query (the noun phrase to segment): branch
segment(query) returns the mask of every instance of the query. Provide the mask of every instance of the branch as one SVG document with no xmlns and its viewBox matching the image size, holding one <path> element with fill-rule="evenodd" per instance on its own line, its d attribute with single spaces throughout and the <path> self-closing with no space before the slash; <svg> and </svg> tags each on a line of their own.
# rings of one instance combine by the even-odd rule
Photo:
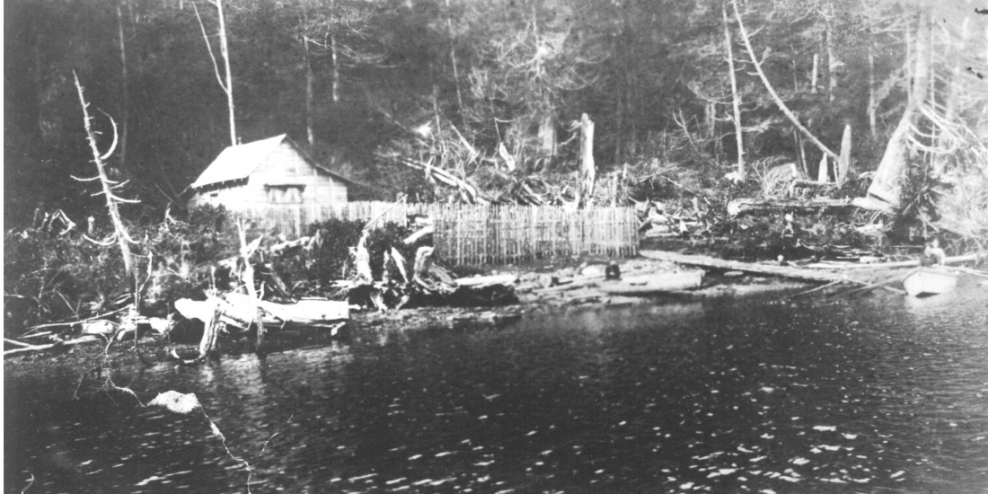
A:
<svg viewBox="0 0 988 494">
<path fill-rule="evenodd" d="M 112 117 L 101 109 L 99 111 L 108 117 L 110 121 L 113 128 L 113 136 L 114 138 L 110 148 L 107 152 L 100 156 L 100 160 L 104 160 L 108 158 L 112 155 L 116 148 L 118 143 L 118 138 L 117 125 Z"/>
<path fill-rule="evenodd" d="M 760 78 L 776 104 L 780 109 L 801 132 L 825 154 L 836 160 L 840 159 L 839 155 L 832 151 L 820 141 L 807 129 L 800 123 L 798 119 L 785 104 L 776 92 L 765 74 L 751 45 L 748 33 L 743 23 L 737 4 L 737 0 L 732 0 L 732 5 L 746 49 L 753 64 Z"/>
<path fill-rule="evenodd" d="M 89 237 L 85 234 L 81 236 L 86 240 L 94 244 L 99 246 L 106 247 L 112 245 L 117 240 L 114 235 L 108 236 L 106 241 L 98 241 L 93 239 Z"/>
</svg>

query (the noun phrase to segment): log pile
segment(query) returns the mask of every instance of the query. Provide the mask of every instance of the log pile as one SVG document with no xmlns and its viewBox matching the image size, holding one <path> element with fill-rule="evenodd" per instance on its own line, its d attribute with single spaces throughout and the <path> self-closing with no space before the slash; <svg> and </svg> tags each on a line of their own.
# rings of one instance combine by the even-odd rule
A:
<svg viewBox="0 0 988 494">
<path fill-rule="evenodd" d="M 456 307 L 499 306 L 518 302 L 513 285 L 517 280 L 517 276 L 495 276 L 476 278 L 456 279 L 449 270 L 435 263 L 433 247 L 423 246 L 417 250 L 410 277 L 404 266 L 405 260 L 398 250 L 393 248 L 384 254 L 384 271 L 380 280 L 365 279 L 362 275 L 350 280 L 340 280 L 333 283 L 351 305 L 372 308 L 383 312 L 419 306 L 445 306 Z M 369 271 L 369 267 L 361 268 L 358 264 L 357 271 Z M 357 257 L 356 262 L 365 262 L 363 257 Z"/>
</svg>

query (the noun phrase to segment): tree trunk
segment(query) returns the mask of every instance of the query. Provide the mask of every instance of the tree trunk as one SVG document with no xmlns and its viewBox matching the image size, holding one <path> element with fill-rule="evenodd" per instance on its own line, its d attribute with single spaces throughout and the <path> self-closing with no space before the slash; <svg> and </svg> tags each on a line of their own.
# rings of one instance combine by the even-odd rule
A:
<svg viewBox="0 0 988 494">
<path fill-rule="evenodd" d="M 915 57 L 906 64 L 915 61 L 913 82 L 906 108 L 890 139 L 867 193 L 867 197 L 855 199 L 855 204 L 866 209 L 893 211 L 900 206 L 902 183 L 905 178 L 908 166 L 909 137 L 915 122 L 920 113 L 919 109 L 925 102 L 929 94 L 929 77 L 930 71 L 928 54 L 931 34 L 928 11 L 921 13 L 916 35 L 910 37 L 916 41 L 914 46 L 910 51 L 915 51 Z"/>
<path fill-rule="evenodd" d="M 808 163 L 806 159 L 805 145 L 798 130 L 794 129 L 793 131 L 796 147 L 799 152 L 797 157 L 797 161 L 803 178 L 808 178 L 810 176 L 809 171 Z"/>
<path fill-rule="evenodd" d="M 214 69 L 214 73 L 221 88 L 227 96 L 229 113 L 229 125 L 230 129 L 231 145 L 236 146 L 237 144 L 235 124 L 235 111 L 232 87 L 232 77 L 230 69 L 229 56 L 226 37 L 225 22 L 222 9 L 222 0 L 216 0 L 215 4 L 218 9 L 219 15 L 221 50 L 221 55 L 224 59 L 225 77 L 221 76 L 218 63 L 212 50 L 210 41 L 195 3 L 192 4 L 203 35 Z M 209 124 L 213 124 L 212 119 Z"/>
<path fill-rule="evenodd" d="M 539 128 L 539 139 L 542 153 L 550 158 L 555 156 L 557 147 L 555 123 L 552 115 L 547 115 L 541 120 Z"/>
<path fill-rule="evenodd" d="M 457 95 L 458 107 L 458 111 L 462 111 L 463 106 L 463 102 L 460 85 L 460 80 L 458 70 L 458 65 L 455 50 L 454 35 L 452 23 L 452 15 L 450 9 L 450 0 L 445 0 L 445 4 L 447 12 L 447 26 L 450 45 L 449 51 L 453 72 L 454 81 Z"/>
<path fill-rule="evenodd" d="M 338 59 L 337 43 L 335 34 L 330 34 L 330 44 L 332 67 L 331 97 L 334 104 L 339 102 L 340 98 L 339 93 L 339 83 L 340 73 Z"/>
<path fill-rule="evenodd" d="M 829 161 L 827 155 L 823 155 L 820 162 L 818 166 L 817 174 L 817 182 L 822 183 L 829 183 Z"/>
<path fill-rule="evenodd" d="M 837 83 L 838 77 L 838 70 L 843 65 L 836 55 L 833 28 L 833 4 L 829 4 L 830 12 L 826 17 L 826 27 L 825 36 L 828 61 L 828 93 L 829 101 L 833 102 L 836 96 Z"/>
<path fill-rule="evenodd" d="M 836 181 L 838 187 L 842 187 L 846 180 L 850 167 L 852 139 L 852 129 L 850 124 L 846 124 L 844 129 L 842 138 L 840 160 L 839 158 L 836 173 Z"/>
<path fill-rule="evenodd" d="M 591 204 L 593 199 L 596 177 L 596 169 L 593 154 L 594 122 L 590 120 L 589 116 L 584 113 L 581 118 L 581 163 L 582 177 L 581 190 L 578 202 L 578 207 L 583 208 Z"/>
<path fill-rule="evenodd" d="M 126 60 L 125 37 L 122 12 L 120 2 L 118 2 L 117 7 L 119 46 L 121 64 L 122 86 L 121 102 L 122 108 L 120 151 L 120 168 L 122 172 L 125 168 L 126 164 L 126 155 L 128 136 L 129 104 L 128 77 L 127 64 Z"/>
<path fill-rule="evenodd" d="M 235 107 L 232 82 L 232 77 L 228 45 L 225 22 L 225 17 L 223 11 L 223 0 L 214 0 L 218 10 L 220 48 L 224 63 L 226 83 L 225 84 L 225 90 L 228 102 L 231 145 L 235 146 L 238 144 L 237 139 L 235 119 Z"/>
<path fill-rule="evenodd" d="M 737 151 L 737 169 L 738 181 L 744 181 L 746 176 L 743 141 L 743 134 L 741 118 L 740 101 L 740 96 L 738 92 L 733 56 L 732 42 L 728 22 L 726 10 L 726 5 L 722 4 L 722 14 L 724 27 L 726 58 L 727 56 L 732 95 L 732 100 Z"/>
<path fill-rule="evenodd" d="M 912 22 L 910 18 L 906 17 L 904 30 L 906 50 L 906 61 L 905 65 L 906 69 L 906 88 L 907 94 L 911 95 L 913 90 L 914 64 L 914 44 L 912 28 Z"/>
<path fill-rule="evenodd" d="M 869 87 L 868 96 L 868 112 L 869 128 L 872 139 L 877 138 L 877 109 L 878 103 L 876 99 L 876 94 L 874 70 L 874 50 L 873 43 L 869 39 L 868 48 L 868 83 Z"/>
<path fill-rule="evenodd" d="M 618 81 L 618 86 L 615 90 L 617 100 L 615 106 L 615 129 L 617 130 L 614 137 L 614 163 L 619 163 L 623 162 L 624 135 L 623 131 L 624 125 L 626 107 L 624 102 L 627 98 L 626 90 L 623 78 Z"/>
<path fill-rule="evenodd" d="M 302 37 L 304 59 L 306 74 L 306 86 L 305 113 L 306 129 L 308 144 L 311 151 L 315 144 L 313 125 L 314 103 L 314 81 L 315 77 L 312 69 L 309 51 L 309 40 L 307 36 Z"/>
<path fill-rule="evenodd" d="M 817 90 L 819 74 L 819 54 L 815 53 L 813 55 L 813 61 L 811 77 L 811 94 L 816 94 Z"/>
</svg>

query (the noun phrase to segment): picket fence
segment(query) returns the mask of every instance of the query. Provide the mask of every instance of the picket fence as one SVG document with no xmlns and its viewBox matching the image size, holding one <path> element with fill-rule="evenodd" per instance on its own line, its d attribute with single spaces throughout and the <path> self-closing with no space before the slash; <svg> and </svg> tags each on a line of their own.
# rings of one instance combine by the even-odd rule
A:
<svg viewBox="0 0 988 494">
<path fill-rule="evenodd" d="M 553 206 L 483 205 L 366 202 L 352 202 L 337 205 L 313 207 L 291 206 L 239 211 L 240 215 L 254 222 L 255 226 L 290 239 L 308 234 L 308 225 L 333 218 L 406 224 L 412 215 L 428 216 L 433 220 L 434 228 L 433 242 L 441 259 L 451 265 L 509 264 L 540 259 L 586 254 L 616 257 L 628 257 L 637 254 L 638 238 L 638 222 L 634 209 L 630 207 L 608 207 L 577 210 Z"/>
</svg>

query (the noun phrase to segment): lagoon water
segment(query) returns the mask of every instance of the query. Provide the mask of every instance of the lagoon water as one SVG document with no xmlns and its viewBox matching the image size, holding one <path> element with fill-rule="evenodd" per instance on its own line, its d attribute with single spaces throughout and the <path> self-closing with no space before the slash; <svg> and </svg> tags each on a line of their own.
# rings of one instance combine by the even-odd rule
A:
<svg viewBox="0 0 988 494">
<path fill-rule="evenodd" d="M 988 493 L 988 289 L 970 287 L 944 299 L 912 300 L 881 293 L 853 300 L 772 301 L 747 299 L 649 305 L 534 316 L 500 325 L 355 330 L 348 340 L 257 355 L 227 355 L 199 367 L 123 365 L 112 373 L 116 386 L 129 386 L 143 404 L 162 391 L 194 393 L 202 408 L 184 414 L 142 405 L 123 392 L 96 392 L 104 377 L 83 372 L 97 363 L 46 361 L 13 371 L 9 365 L 5 383 L 5 492 L 20 492 L 35 477 L 28 493 L 321 492 L 603 493 L 734 492 Z"/>
</svg>

